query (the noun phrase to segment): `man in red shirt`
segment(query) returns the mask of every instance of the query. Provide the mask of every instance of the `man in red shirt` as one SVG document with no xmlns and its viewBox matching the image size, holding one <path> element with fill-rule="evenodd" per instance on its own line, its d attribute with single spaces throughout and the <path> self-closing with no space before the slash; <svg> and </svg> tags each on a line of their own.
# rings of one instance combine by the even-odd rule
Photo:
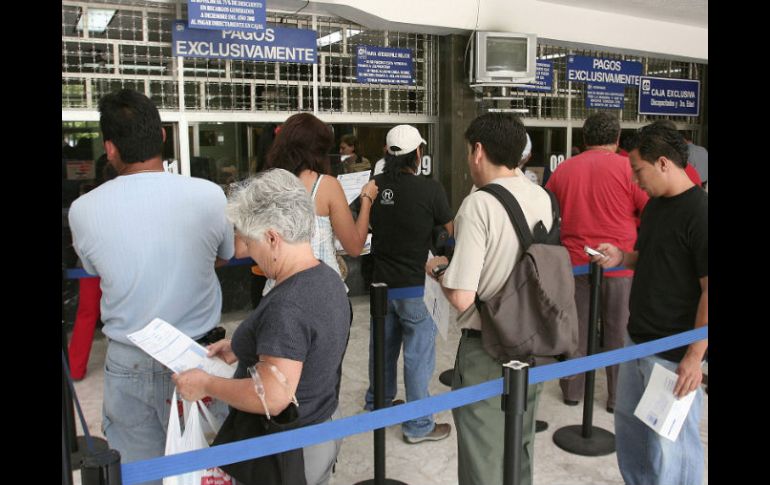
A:
<svg viewBox="0 0 770 485">
<path fill-rule="evenodd" d="M 562 214 L 561 235 L 562 243 L 568 250 L 573 265 L 587 265 L 590 257 L 583 251 L 585 246 L 596 247 L 599 243 L 608 241 L 626 251 L 632 251 L 637 237 L 637 221 L 649 197 L 633 182 L 629 159 L 617 154 L 620 131 L 619 120 L 609 112 L 599 112 L 587 117 L 583 127 L 585 151 L 564 161 L 551 176 L 546 186 L 558 199 Z M 622 348 L 629 315 L 629 298 L 633 273 L 630 269 L 605 273 L 601 289 L 601 306 L 599 314 L 602 320 L 605 350 Z M 579 354 L 585 355 L 587 347 L 590 288 L 588 275 L 575 276 L 575 294 L 579 323 Z M 584 392 L 584 373 L 559 380 L 566 405 L 577 405 Z M 607 412 L 614 412 L 618 366 L 607 366 L 608 391 Z"/>
</svg>

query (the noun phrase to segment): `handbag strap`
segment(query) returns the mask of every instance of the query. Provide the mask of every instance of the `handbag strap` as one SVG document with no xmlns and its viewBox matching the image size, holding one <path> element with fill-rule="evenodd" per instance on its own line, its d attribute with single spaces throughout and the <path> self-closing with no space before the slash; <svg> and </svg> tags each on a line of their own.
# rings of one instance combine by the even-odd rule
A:
<svg viewBox="0 0 770 485">
<path fill-rule="evenodd" d="M 92 438 L 89 432 L 87 424 L 84 418 L 82 410 L 77 396 L 63 349 L 62 350 L 62 365 L 71 393 L 71 395 L 74 400 L 79 418 L 85 435 L 86 443 L 89 453 L 94 453 L 95 451 Z"/>
</svg>

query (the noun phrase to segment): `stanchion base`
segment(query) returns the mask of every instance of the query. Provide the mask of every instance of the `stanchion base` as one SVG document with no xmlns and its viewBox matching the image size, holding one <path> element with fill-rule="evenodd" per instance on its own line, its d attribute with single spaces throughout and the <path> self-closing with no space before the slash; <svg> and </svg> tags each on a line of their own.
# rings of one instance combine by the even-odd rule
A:
<svg viewBox="0 0 770 485">
<path fill-rule="evenodd" d="M 592 435 L 589 439 L 582 436 L 582 425 L 573 425 L 561 428 L 554 433 L 553 440 L 558 447 L 568 452 L 584 456 L 601 456 L 610 454 L 615 452 L 615 438 L 613 433 L 595 426 L 592 427 Z"/>
<path fill-rule="evenodd" d="M 70 456 L 72 469 L 75 470 L 80 469 L 82 459 L 84 455 L 88 450 L 87 444 L 85 436 L 77 436 L 78 451 L 72 452 Z M 109 449 L 107 441 L 101 438 L 95 437 L 91 437 L 94 448 L 94 451 L 105 451 Z"/>
<path fill-rule="evenodd" d="M 383 482 L 384 485 L 408 485 L 403 482 L 397 480 L 391 479 L 386 478 Z M 376 485 L 376 481 L 374 479 L 365 480 L 365 481 L 358 482 L 354 485 Z"/>
<path fill-rule="evenodd" d="M 453 369 L 447 369 L 441 373 L 439 377 L 439 381 L 446 386 L 450 387 L 452 386 L 453 374 Z"/>
</svg>

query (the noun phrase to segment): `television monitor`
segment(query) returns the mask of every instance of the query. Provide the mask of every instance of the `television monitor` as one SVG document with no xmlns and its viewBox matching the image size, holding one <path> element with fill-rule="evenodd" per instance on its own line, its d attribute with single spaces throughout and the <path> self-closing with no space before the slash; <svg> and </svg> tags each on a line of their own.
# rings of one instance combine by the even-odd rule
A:
<svg viewBox="0 0 770 485">
<path fill-rule="evenodd" d="M 536 34 L 501 32 L 477 31 L 475 37 L 474 82 L 500 85 L 528 83 L 533 82 L 536 76 L 536 61 L 537 39 Z"/>
</svg>

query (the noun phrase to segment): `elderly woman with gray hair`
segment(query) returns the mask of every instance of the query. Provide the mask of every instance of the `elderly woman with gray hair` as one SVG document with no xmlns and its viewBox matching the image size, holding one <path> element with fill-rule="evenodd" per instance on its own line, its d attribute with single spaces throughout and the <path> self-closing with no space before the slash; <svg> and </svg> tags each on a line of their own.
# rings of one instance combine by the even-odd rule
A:
<svg viewBox="0 0 770 485">
<path fill-rule="evenodd" d="M 231 340 L 223 340 L 209 346 L 209 356 L 219 356 L 228 363 L 239 362 L 233 379 L 216 377 L 197 369 L 174 375 L 178 391 L 185 400 L 196 400 L 208 396 L 225 401 L 231 406 L 230 414 L 213 444 L 251 437 L 238 435 L 244 425 L 241 420 L 261 419 L 262 426 L 274 426 L 290 419 L 292 428 L 320 423 L 337 417 L 342 362 L 349 334 L 351 315 L 345 288 L 337 273 L 314 256 L 310 242 L 314 226 L 314 207 L 308 192 L 297 177 L 284 169 L 272 169 L 252 177 L 230 192 L 226 213 L 236 229 L 236 257 L 253 257 L 268 277 L 276 280 L 276 285 L 234 332 Z M 264 457 L 271 462 L 262 467 L 249 467 L 255 460 L 221 467 L 242 483 L 324 484 L 328 482 L 342 440 Z M 236 435 L 222 438 L 227 427 L 232 434 L 235 426 Z M 258 383 L 265 391 L 260 396 Z"/>
</svg>

